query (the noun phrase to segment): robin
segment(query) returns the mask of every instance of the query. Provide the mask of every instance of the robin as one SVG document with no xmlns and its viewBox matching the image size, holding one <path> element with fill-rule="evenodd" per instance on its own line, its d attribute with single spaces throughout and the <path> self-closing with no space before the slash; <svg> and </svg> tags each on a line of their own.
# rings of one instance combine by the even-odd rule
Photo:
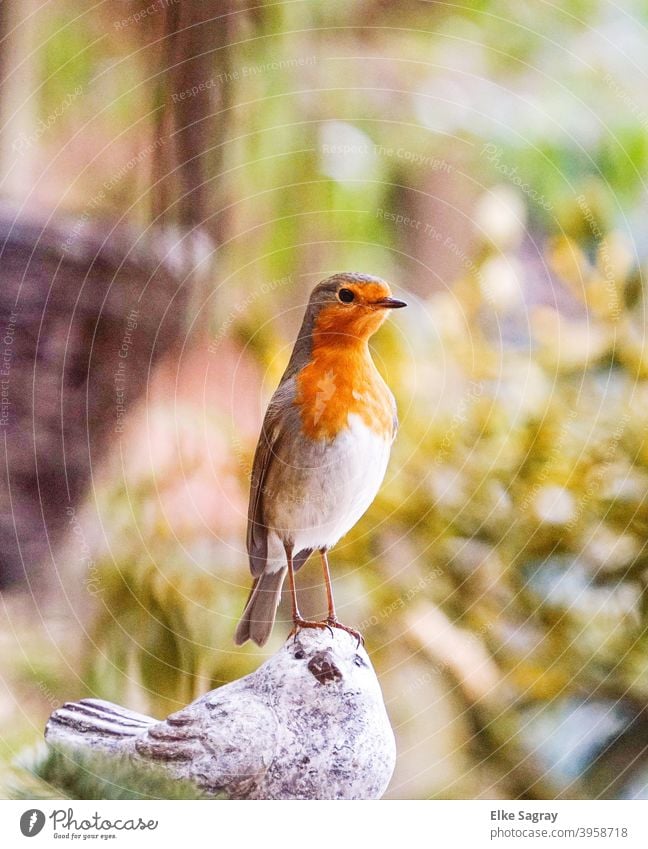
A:
<svg viewBox="0 0 648 849">
<path fill-rule="evenodd" d="M 253 461 L 247 532 L 247 549 L 254 582 L 234 639 L 239 645 L 251 639 L 261 647 L 270 636 L 286 573 L 288 577 L 292 604 L 293 634 L 304 628 L 340 628 L 361 639 L 358 633 L 337 621 L 326 552 L 353 527 L 372 502 L 382 482 L 398 423 L 394 398 L 372 361 L 367 341 L 379 329 L 391 309 L 405 307 L 405 303 L 392 297 L 388 283 L 378 278 L 356 273 L 338 273 L 319 283 L 312 292 L 288 366 L 270 402 Z M 328 605 L 328 617 L 320 623 L 304 620 L 298 609 L 294 575 L 315 549 L 320 553 Z"/>
</svg>

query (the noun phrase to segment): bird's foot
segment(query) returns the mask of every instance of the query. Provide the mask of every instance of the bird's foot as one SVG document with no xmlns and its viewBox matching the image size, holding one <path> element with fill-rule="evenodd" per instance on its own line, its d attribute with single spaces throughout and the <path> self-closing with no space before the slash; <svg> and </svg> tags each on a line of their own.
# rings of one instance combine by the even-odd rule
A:
<svg viewBox="0 0 648 849">
<path fill-rule="evenodd" d="M 297 635 L 301 630 L 310 628 L 313 629 L 328 629 L 333 637 L 333 632 L 331 623 L 328 620 L 324 621 L 311 621 L 298 618 L 293 619 L 293 627 L 288 636 L 292 636 L 296 639 Z"/>
<path fill-rule="evenodd" d="M 357 645 L 360 646 L 365 644 L 364 638 L 361 633 L 341 623 L 334 617 L 328 617 L 325 623 L 331 628 L 336 628 L 344 631 L 348 633 L 357 640 Z"/>
</svg>

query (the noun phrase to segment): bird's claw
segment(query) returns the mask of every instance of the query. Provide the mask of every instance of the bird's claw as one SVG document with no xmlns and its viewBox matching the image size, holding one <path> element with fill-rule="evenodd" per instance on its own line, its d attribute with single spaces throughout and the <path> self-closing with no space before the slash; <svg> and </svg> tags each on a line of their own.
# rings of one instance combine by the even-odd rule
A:
<svg viewBox="0 0 648 849">
<path fill-rule="evenodd" d="M 360 632 L 342 624 L 336 619 L 330 616 L 326 621 L 329 628 L 337 628 L 348 633 L 357 640 L 357 647 L 365 644 L 364 638 Z"/>
<path fill-rule="evenodd" d="M 339 622 L 336 618 L 330 617 L 323 621 L 313 621 L 297 618 L 293 620 L 293 627 L 287 638 L 293 637 L 293 642 L 295 641 L 300 631 L 307 628 L 318 629 L 328 629 L 332 637 L 334 637 L 334 628 L 345 631 L 357 640 L 357 647 L 365 644 L 364 638 L 361 633 Z"/>
<path fill-rule="evenodd" d="M 303 629 L 311 628 L 316 629 L 322 629 L 327 628 L 333 637 L 333 633 L 331 625 L 328 621 L 313 621 L 305 620 L 298 618 L 293 620 L 293 627 L 288 636 L 293 636 L 293 642 L 295 641 L 299 632 Z"/>
</svg>

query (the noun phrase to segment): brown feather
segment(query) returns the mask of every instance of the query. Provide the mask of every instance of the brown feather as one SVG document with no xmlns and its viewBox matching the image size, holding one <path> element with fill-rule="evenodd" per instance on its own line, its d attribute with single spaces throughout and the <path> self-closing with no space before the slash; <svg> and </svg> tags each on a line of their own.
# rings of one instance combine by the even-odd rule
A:
<svg viewBox="0 0 648 849">
<path fill-rule="evenodd" d="M 284 580 L 287 570 L 286 568 L 276 572 L 264 574 L 255 579 L 253 586 L 241 619 L 237 627 L 234 639 L 236 644 L 241 645 L 251 638 L 258 646 L 263 646 L 267 641 L 273 626 Z"/>
<path fill-rule="evenodd" d="M 276 455 L 282 435 L 281 427 L 286 407 L 294 400 L 295 394 L 294 380 L 289 380 L 278 388 L 271 401 L 265 416 L 259 441 L 255 452 L 251 477 L 251 488 L 248 513 L 247 544 L 251 572 L 254 577 L 259 577 L 265 569 L 267 558 L 267 538 L 268 530 L 264 517 L 264 487 L 268 472 Z"/>
</svg>

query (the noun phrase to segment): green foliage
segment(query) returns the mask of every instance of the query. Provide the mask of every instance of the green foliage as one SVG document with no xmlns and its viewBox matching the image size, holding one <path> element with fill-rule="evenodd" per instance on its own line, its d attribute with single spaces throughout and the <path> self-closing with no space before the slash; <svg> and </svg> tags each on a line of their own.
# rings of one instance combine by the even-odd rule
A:
<svg viewBox="0 0 648 849">
<path fill-rule="evenodd" d="M 95 753 L 91 754 L 74 750 L 60 749 L 42 746 L 30 753 L 24 752 L 10 775 L 8 798 L 19 799 L 104 799 L 113 800 L 166 799 L 171 800 L 204 798 L 192 783 L 171 778 L 159 768 L 137 766 L 131 761 Z"/>
</svg>

